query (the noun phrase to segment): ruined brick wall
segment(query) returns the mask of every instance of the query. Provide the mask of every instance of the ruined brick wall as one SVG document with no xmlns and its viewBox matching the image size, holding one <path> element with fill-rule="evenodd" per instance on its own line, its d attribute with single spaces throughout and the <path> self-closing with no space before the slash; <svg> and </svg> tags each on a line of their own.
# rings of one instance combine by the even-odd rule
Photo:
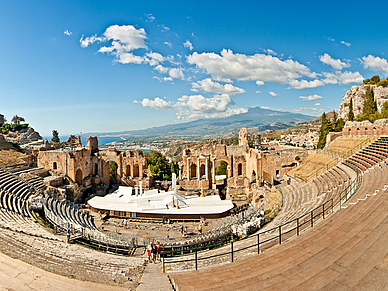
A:
<svg viewBox="0 0 388 291">
<path fill-rule="evenodd" d="M 388 127 L 387 120 L 385 119 L 379 119 L 381 120 L 377 120 L 373 123 L 369 122 L 370 121 L 355 122 L 347 121 L 342 131 L 342 135 L 345 136 L 355 136 L 376 135 L 388 135 Z"/>
<path fill-rule="evenodd" d="M 39 151 L 37 154 L 37 163 L 38 167 L 42 167 L 67 176 L 74 182 L 86 186 L 102 183 L 109 184 L 109 162 L 114 161 L 118 164 L 117 175 L 118 181 L 121 182 L 121 177 L 129 177 L 141 179 L 146 178 L 145 170 L 147 169 L 147 162 L 141 151 L 119 151 L 111 149 L 94 153 L 94 145 L 90 144 L 90 149 L 85 148 L 73 150 L 66 149 L 64 150 L 55 150 Z"/>
<path fill-rule="evenodd" d="M 98 149 L 98 141 L 97 136 L 91 136 L 87 137 L 87 144 L 86 148 L 89 150 L 93 151 L 97 151 Z"/>
</svg>

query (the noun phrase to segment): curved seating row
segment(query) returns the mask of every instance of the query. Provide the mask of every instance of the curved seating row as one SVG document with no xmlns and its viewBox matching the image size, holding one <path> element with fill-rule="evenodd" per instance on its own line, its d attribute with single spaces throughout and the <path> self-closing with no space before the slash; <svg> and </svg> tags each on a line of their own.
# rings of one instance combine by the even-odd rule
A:
<svg viewBox="0 0 388 291">
<path fill-rule="evenodd" d="M 64 200 L 60 201 L 52 197 L 44 197 L 44 207 L 46 208 L 56 216 L 60 217 L 65 221 L 72 225 L 74 229 L 85 227 L 83 228 L 88 228 L 92 229 L 97 230 L 97 228 L 94 224 L 92 216 L 83 213 L 78 210 L 78 208 L 72 207 L 68 202 Z"/>
<path fill-rule="evenodd" d="M 70 206 L 70 204 L 65 201 L 60 201 L 53 197 L 45 196 L 43 203 L 43 207 L 46 219 L 55 227 L 60 230 L 66 231 L 67 229 L 71 227 L 73 232 L 73 238 L 82 243 L 94 248 L 111 252 L 129 255 L 136 249 L 135 241 L 132 238 L 128 240 L 124 237 L 113 234 L 104 234 L 99 231 L 94 224 L 92 216 L 80 212 L 77 208 Z"/>
<path fill-rule="evenodd" d="M 386 221 L 388 221 L 388 206 L 386 202 L 388 198 L 388 166 L 383 162 L 374 166 L 364 173 L 364 178 L 358 192 L 348 201 L 354 201 L 346 208 L 336 212 L 307 232 L 303 232 L 299 237 L 279 246 L 267 250 L 259 255 L 252 254 L 247 258 L 243 258 L 234 263 L 188 272 L 169 274 L 171 280 L 177 290 L 211 290 L 215 289 L 232 290 L 367 290 L 380 290 L 386 283 L 388 272 L 385 267 L 388 256 L 386 245 L 388 241 L 388 231 Z"/>
<path fill-rule="evenodd" d="M 349 183 L 354 174 L 348 168 L 338 165 L 325 172 L 302 186 L 290 185 L 283 188 L 282 189 L 284 200 L 282 209 L 272 222 L 266 225 L 264 229 L 270 229 L 286 223 L 287 222 L 303 215 L 314 209 L 323 203 L 332 198 L 337 196 L 339 192 L 343 190 Z"/>
<path fill-rule="evenodd" d="M 352 165 L 358 168 L 362 172 L 363 172 L 375 165 L 379 163 L 388 157 L 388 137 L 381 137 L 376 140 L 361 150 L 354 154 L 343 163 L 347 165 Z"/>
</svg>

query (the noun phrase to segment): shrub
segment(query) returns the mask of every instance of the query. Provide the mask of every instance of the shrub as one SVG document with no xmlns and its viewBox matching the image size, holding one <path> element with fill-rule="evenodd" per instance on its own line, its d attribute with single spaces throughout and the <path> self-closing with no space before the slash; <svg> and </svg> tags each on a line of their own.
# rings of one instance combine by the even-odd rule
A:
<svg viewBox="0 0 388 291">
<path fill-rule="evenodd" d="M 386 79 L 384 80 L 382 80 L 377 83 L 377 86 L 388 87 L 388 80 Z"/>
</svg>

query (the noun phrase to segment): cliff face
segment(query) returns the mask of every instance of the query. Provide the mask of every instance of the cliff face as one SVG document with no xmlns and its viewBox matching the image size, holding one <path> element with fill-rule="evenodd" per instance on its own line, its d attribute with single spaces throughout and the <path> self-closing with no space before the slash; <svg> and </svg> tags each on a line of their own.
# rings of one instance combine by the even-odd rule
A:
<svg viewBox="0 0 388 291">
<path fill-rule="evenodd" d="M 388 99 L 388 88 L 380 86 L 378 87 L 375 85 L 358 85 L 353 87 L 347 91 L 346 95 L 342 99 L 344 100 L 340 104 L 339 112 L 339 116 L 345 120 L 349 119 L 348 118 L 350 99 L 354 100 L 353 101 L 353 110 L 355 118 L 362 113 L 363 109 L 364 99 L 368 86 L 372 87 L 374 92 L 374 96 L 378 111 L 380 112 L 383 105 Z"/>
<path fill-rule="evenodd" d="M 5 136 L 5 140 L 9 142 L 13 142 L 16 141 L 19 145 L 23 145 L 34 141 L 42 140 L 42 138 L 39 133 L 35 131 L 32 127 L 28 127 L 28 128 L 21 130 L 17 133 L 12 133 L 12 132 L 6 135 Z"/>
</svg>

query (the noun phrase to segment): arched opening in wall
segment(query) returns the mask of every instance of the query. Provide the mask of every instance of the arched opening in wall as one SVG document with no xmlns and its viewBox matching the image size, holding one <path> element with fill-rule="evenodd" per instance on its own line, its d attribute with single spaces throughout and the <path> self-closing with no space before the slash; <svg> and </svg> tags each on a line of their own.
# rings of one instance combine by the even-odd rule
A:
<svg viewBox="0 0 388 291">
<path fill-rule="evenodd" d="M 57 168 L 57 162 L 53 162 L 53 170 L 56 170 Z"/>
<path fill-rule="evenodd" d="M 94 163 L 93 170 L 93 175 L 98 175 L 98 164 L 96 163 Z"/>
<path fill-rule="evenodd" d="M 217 162 L 216 166 L 215 173 L 216 176 L 225 176 L 222 178 L 227 178 L 227 173 L 228 163 L 225 161 L 221 160 L 219 163 L 219 165 Z M 218 167 L 217 165 L 217 164 L 218 164 Z"/>
<path fill-rule="evenodd" d="M 118 164 L 114 161 L 109 161 L 109 178 L 112 180 L 117 180 L 117 176 Z"/>
<path fill-rule="evenodd" d="M 136 163 L 133 167 L 133 177 L 139 177 L 139 165 L 137 164 Z"/>
<path fill-rule="evenodd" d="M 240 162 L 238 165 L 238 176 L 241 176 L 243 174 L 242 171 L 242 165 Z"/>
<path fill-rule="evenodd" d="M 125 175 L 127 176 L 131 176 L 130 167 L 130 165 L 128 165 L 127 164 L 126 169 Z"/>
<path fill-rule="evenodd" d="M 198 177 L 197 176 L 197 165 L 193 163 L 193 164 L 190 165 L 190 179 Z"/>
<path fill-rule="evenodd" d="M 205 170 L 205 165 L 202 164 L 200 167 L 200 176 L 201 178 L 206 175 Z"/>
<path fill-rule="evenodd" d="M 81 168 L 80 170 L 79 168 L 76 172 L 76 178 L 75 182 L 79 185 L 83 185 L 83 176 Z"/>
<path fill-rule="evenodd" d="M 215 166 L 215 172 L 216 188 L 218 189 L 220 198 L 223 200 L 226 199 L 227 189 L 228 189 L 227 185 L 228 171 L 228 164 L 226 161 L 220 160 L 221 161 L 216 161 Z"/>
</svg>

